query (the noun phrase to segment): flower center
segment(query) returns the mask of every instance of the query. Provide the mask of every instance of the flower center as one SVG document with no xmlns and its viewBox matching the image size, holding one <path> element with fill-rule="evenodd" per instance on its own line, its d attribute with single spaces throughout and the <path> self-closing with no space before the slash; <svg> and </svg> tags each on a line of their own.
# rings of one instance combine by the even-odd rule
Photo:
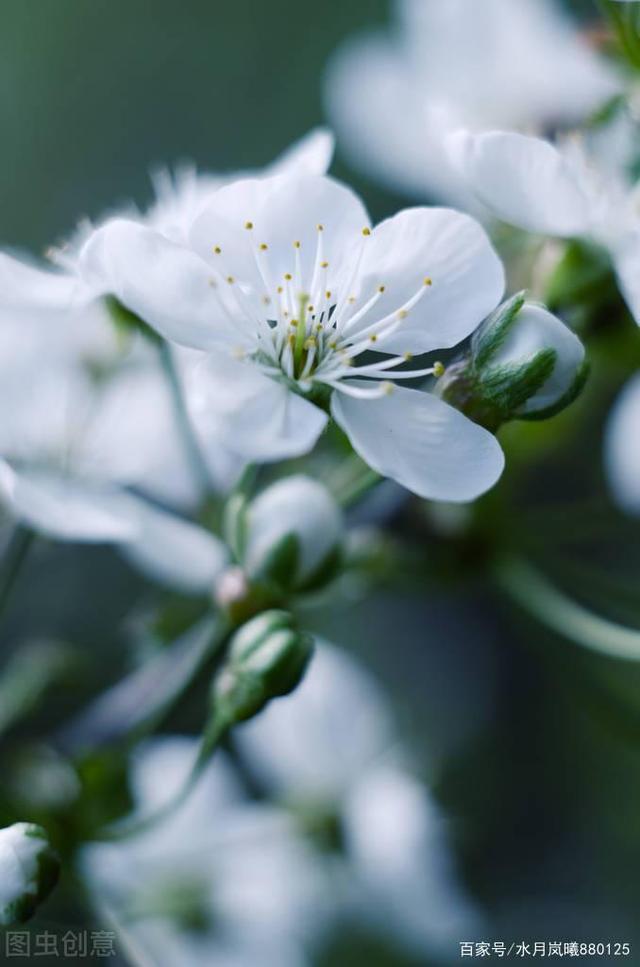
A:
<svg viewBox="0 0 640 967">
<path fill-rule="evenodd" d="M 416 291 L 391 311 L 373 311 L 387 290 L 384 281 L 379 281 L 368 291 L 354 292 L 371 230 L 365 226 L 353 247 L 353 256 L 334 278 L 341 278 L 336 291 L 330 289 L 329 272 L 332 267 L 324 242 L 325 231 L 322 224 L 316 225 L 316 244 L 311 270 L 304 273 L 302 258 L 302 242 L 292 241 L 290 269 L 278 277 L 273 270 L 268 243 L 255 239 L 254 223 L 248 220 L 243 226 L 251 235 L 251 248 L 261 287 L 260 292 L 226 272 L 223 248 L 215 244 L 212 251 L 221 270 L 219 278 L 225 282 L 236 307 L 251 325 L 249 348 L 239 348 L 238 357 L 251 359 L 266 375 L 291 382 L 299 392 L 308 393 L 319 384 L 359 397 L 382 396 L 394 388 L 388 377 L 410 379 L 443 372 L 441 364 L 422 370 L 396 372 L 397 367 L 411 359 L 411 353 L 387 357 L 376 363 L 364 364 L 358 361 L 366 351 L 384 352 L 384 344 L 401 326 L 432 285 L 431 277 L 424 277 Z"/>
</svg>

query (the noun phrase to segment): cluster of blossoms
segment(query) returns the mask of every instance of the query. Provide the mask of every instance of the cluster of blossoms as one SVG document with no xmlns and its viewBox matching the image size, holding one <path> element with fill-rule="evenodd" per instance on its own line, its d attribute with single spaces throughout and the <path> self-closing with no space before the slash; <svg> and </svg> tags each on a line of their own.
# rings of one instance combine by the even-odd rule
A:
<svg viewBox="0 0 640 967">
<path fill-rule="evenodd" d="M 201 743 L 175 738 L 147 743 L 134 762 L 135 819 L 176 807 L 163 827 L 83 850 L 82 867 L 94 895 L 159 962 L 302 965 L 319 932 L 318 895 L 334 897 L 323 919 L 383 917 L 420 957 L 472 928 L 478 915 L 455 882 L 435 808 L 414 776 L 376 688 L 354 662 L 326 643 L 317 646 L 310 676 L 302 680 L 315 648 L 289 610 L 337 576 L 346 556 L 345 519 L 326 481 L 281 473 L 255 496 L 246 482 L 254 465 L 279 464 L 327 445 L 336 466 L 345 451 L 367 480 L 389 479 L 419 498 L 450 503 L 474 502 L 498 483 L 506 461 L 497 434 L 508 421 L 549 419 L 577 399 L 587 376 L 585 349 L 578 335 L 541 301 L 511 287 L 490 233 L 500 221 L 538 236 L 597 248 L 634 318 L 640 323 L 640 220 L 633 169 L 638 160 L 633 104 L 614 111 L 579 137 L 565 133 L 623 90 L 623 77 L 574 33 L 549 0 L 398 0 L 399 29 L 394 40 L 370 36 L 338 52 L 328 71 L 328 108 L 354 159 L 365 148 L 369 168 L 394 186 L 462 208 L 411 206 L 374 226 L 356 193 L 330 176 L 333 136 L 315 130 L 266 169 L 221 177 L 188 170 L 157 176 L 155 205 L 81 226 L 68 244 L 50 251 L 53 269 L 0 253 L 0 408 L 12 418 L 0 421 L 0 505 L 17 523 L 56 540 L 114 543 L 145 574 L 216 609 L 225 636 L 211 685 L 211 717 Z M 0 865 L 12 873 L 2 894 L 3 922 L 27 917 L 55 881 L 56 861 L 39 829 L 0 829 Z M 640 511 L 638 450 L 627 446 L 640 421 L 640 377 L 633 378 L 614 412 L 608 442 L 613 489 L 626 508 Z M 268 793 L 248 805 L 229 769 L 208 757 L 233 727 L 235 741 Z M 220 503 L 221 533 L 204 525 L 212 496 Z"/>
<path fill-rule="evenodd" d="M 597 37 L 578 32 L 554 0 L 492 0 L 479 6 L 468 0 L 440 3 L 435 0 L 396 0 L 397 25 L 393 35 L 378 33 L 348 40 L 330 63 L 326 86 L 327 110 L 353 161 L 401 191 L 453 201 L 473 213 L 490 227 L 502 222 L 540 238 L 558 240 L 558 246 L 544 245 L 540 265 L 546 269 L 561 251 L 560 243 L 583 246 L 579 261 L 583 274 L 569 283 L 584 286 L 584 298 L 593 298 L 596 275 L 587 263 L 611 269 L 631 315 L 640 324 L 640 223 L 638 213 L 638 125 L 637 92 L 625 69 L 597 51 Z M 605 463 L 613 495 L 623 509 L 636 513 L 640 504 L 640 478 L 635 441 L 640 420 L 637 377 L 631 380 L 612 413 L 605 443 Z M 631 0 L 616 0 L 626 18 L 637 32 L 637 13 Z M 412 111 L 396 111 L 397 103 L 411 103 Z M 414 124 L 415 116 L 423 117 L 427 123 Z"/>
</svg>

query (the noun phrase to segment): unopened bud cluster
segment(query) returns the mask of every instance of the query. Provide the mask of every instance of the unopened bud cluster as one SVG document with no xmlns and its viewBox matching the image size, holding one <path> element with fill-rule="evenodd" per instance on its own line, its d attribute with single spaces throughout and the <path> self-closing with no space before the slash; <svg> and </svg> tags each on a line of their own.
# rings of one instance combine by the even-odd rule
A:
<svg viewBox="0 0 640 967">
<path fill-rule="evenodd" d="M 217 725 L 225 728 L 250 718 L 259 713 L 270 700 L 288 694 L 297 686 L 303 676 L 313 651 L 313 639 L 296 628 L 292 616 L 286 611 L 270 610 L 252 619 L 236 632 L 230 643 L 227 660 L 214 681 L 212 698 Z"/>
<path fill-rule="evenodd" d="M 438 391 L 443 399 L 494 432 L 505 422 L 516 419 L 545 419 L 559 412 L 571 403 L 581 391 L 587 375 L 584 347 L 578 338 L 563 322 L 540 305 L 526 302 L 522 292 L 504 303 L 481 325 L 472 338 L 469 350 L 463 359 L 449 367 L 439 382 Z"/>
</svg>

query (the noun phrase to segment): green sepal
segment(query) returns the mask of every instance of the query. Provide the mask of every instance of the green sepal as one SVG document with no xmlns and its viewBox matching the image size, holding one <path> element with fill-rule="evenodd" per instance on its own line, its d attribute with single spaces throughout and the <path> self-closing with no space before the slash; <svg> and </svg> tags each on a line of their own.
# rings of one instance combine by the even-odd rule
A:
<svg viewBox="0 0 640 967">
<path fill-rule="evenodd" d="M 284 590 L 292 590 L 296 584 L 296 575 L 299 567 L 300 551 L 300 544 L 299 537 L 294 533 L 288 533 L 272 546 L 263 559 L 258 572 L 249 574 L 252 580 L 264 581 Z"/>
<path fill-rule="evenodd" d="M 530 361 L 519 366 L 508 364 L 484 370 L 479 380 L 482 398 L 502 414 L 504 420 L 512 418 L 517 412 L 544 384 L 551 377 L 557 361 L 557 352 L 550 347 L 539 351 Z"/>
<path fill-rule="evenodd" d="M 231 550 L 237 562 L 241 562 L 245 551 L 247 532 L 247 524 L 248 496 L 240 491 L 231 495 L 225 505 L 223 513 L 222 528 L 224 539 Z"/>
<path fill-rule="evenodd" d="M 338 545 L 331 550 L 307 578 L 296 587 L 296 590 L 301 593 L 308 593 L 319 590 L 327 585 L 334 579 L 341 569 L 344 561 L 344 550 L 342 546 Z"/>
<path fill-rule="evenodd" d="M 517 414 L 517 419 L 530 421 L 543 420 L 550 418 L 556 415 L 566 408 L 575 401 L 584 389 L 590 373 L 590 363 L 585 357 L 576 374 L 573 382 L 565 394 L 558 399 L 555 404 L 540 410 L 531 413 Z"/>
<path fill-rule="evenodd" d="M 473 336 L 471 344 L 471 350 L 474 369 L 478 371 L 482 370 L 503 344 L 512 326 L 525 303 L 526 293 L 521 291 L 501 305 L 488 317 Z"/>
</svg>

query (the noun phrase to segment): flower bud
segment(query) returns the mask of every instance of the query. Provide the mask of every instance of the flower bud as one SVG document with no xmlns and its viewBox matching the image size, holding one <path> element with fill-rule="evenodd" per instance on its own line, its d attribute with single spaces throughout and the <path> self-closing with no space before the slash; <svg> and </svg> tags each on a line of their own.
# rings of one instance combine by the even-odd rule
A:
<svg viewBox="0 0 640 967">
<path fill-rule="evenodd" d="M 59 874 L 59 861 L 57 855 L 51 847 L 45 830 L 38 825 L 27 823 L 18 823 L 0 830 L 0 925 L 7 926 L 29 920 L 39 904 L 45 900 L 55 885 Z"/>
<path fill-rule="evenodd" d="M 288 612 L 273 610 L 262 613 L 246 624 L 232 637 L 226 662 L 214 682 L 213 693 L 215 716 L 219 724 L 228 726 L 255 716 L 272 699 L 290 693 L 302 679 L 313 650 L 313 638 L 296 629 L 292 616 Z"/>
<path fill-rule="evenodd" d="M 554 415 L 570 404 L 582 390 L 587 374 L 584 347 L 575 334 L 559 319 L 538 304 L 526 303 L 522 293 L 503 304 L 481 325 L 472 338 L 470 350 L 465 359 L 450 367 L 439 383 L 440 395 L 447 401 L 481 424 L 494 431 L 504 422 L 514 419 L 544 419 Z"/>
<path fill-rule="evenodd" d="M 235 539 L 232 543 L 250 582 L 265 583 L 286 592 L 310 590 L 324 585 L 334 576 L 340 559 L 343 525 L 341 512 L 328 490 L 321 484 L 305 476 L 297 475 L 279 481 L 268 488 L 235 515 Z"/>
</svg>

